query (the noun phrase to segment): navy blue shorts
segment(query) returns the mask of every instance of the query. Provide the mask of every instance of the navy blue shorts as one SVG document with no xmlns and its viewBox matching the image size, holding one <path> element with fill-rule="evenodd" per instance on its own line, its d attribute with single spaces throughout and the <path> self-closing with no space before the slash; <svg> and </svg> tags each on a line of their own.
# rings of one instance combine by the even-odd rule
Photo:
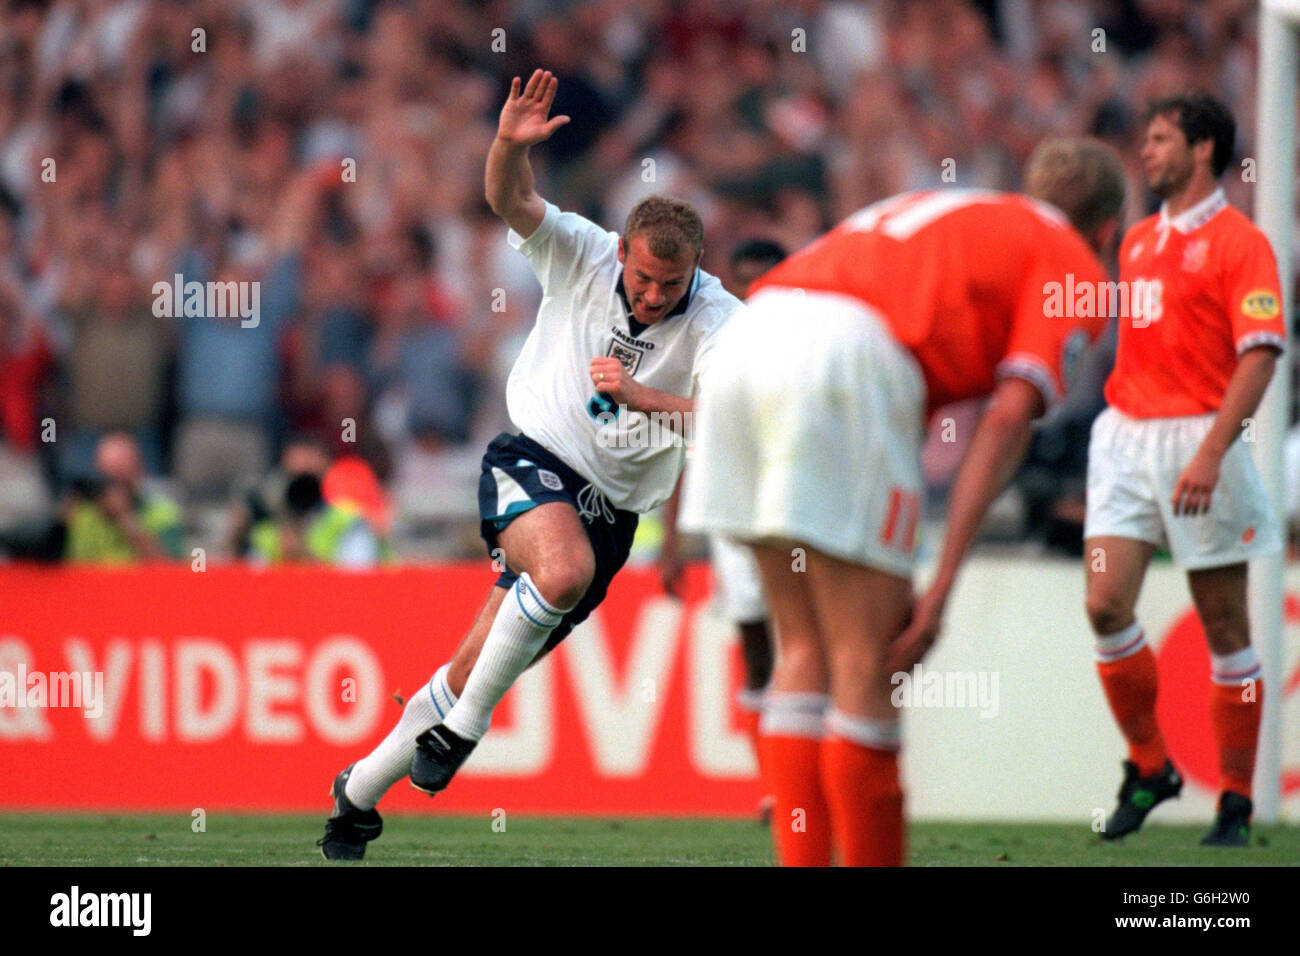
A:
<svg viewBox="0 0 1300 956">
<path fill-rule="evenodd" d="M 479 494 L 481 533 L 493 558 L 500 557 L 498 535 L 515 517 L 540 504 L 559 500 L 575 507 L 584 525 L 595 557 L 595 573 L 585 596 L 561 621 L 548 638 L 546 652 L 555 647 L 604 600 L 610 581 L 628 558 L 638 521 L 637 513 L 613 508 L 594 486 L 556 456 L 527 436 L 502 433 L 491 442 L 482 460 Z M 519 577 L 507 565 L 496 584 L 509 589 Z"/>
</svg>

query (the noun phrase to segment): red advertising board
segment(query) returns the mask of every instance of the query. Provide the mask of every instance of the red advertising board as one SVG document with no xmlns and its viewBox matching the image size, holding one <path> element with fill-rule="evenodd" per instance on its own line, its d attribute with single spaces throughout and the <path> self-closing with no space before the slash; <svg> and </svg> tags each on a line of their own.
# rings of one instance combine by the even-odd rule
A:
<svg viewBox="0 0 1300 956">
<path fill-rule="evenodd" d="M 340 769 L 369 751 L 393 727 L 402 709 L 396 698 L 412 693 L 447 659 L 484 601 L 495 576 L 483 563 L 348 573 L 334 570 L 159 567 L 113 570 L 0 568 L 0 809 L 325 810 L 329 783 Z M 681 601 L 664 595 L 649 569 L 628 569 L 618 575 L 603 606 L 546 661 L 529 671 L 498 708 L 492 730 L 450 788 L 432 801 L 399 782 L 380 809 L 487 813 L 498 806 L 525 813 L 750 814 L 760 796 L 751 755 L 732 703 L 740 675 L 733 633 L 707 610 L 710 572 L 701 565 L 688 570 Z M 77 674 L 91 675 L 82 700 L 73 699 Z"/>
</svg>

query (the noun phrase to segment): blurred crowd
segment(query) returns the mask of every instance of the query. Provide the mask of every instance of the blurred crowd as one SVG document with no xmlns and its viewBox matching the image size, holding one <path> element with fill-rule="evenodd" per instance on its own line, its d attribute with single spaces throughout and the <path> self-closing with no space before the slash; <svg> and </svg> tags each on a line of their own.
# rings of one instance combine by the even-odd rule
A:
<svg viewBox="0 0 1300 956">
<path fill-rule="evenodd" d="M 1256 5 L 1248 0 L 779 0 L 0 0 L 0 528 L 0 551 L 104 561 L 203 554 L 268 561 L 318 558 L 356 565 L 400 557 L 477 555 L 474 491 L 482 445 L 506 424 L 503 383 L 537 307 L 538 286 L 482 199 L 482 165 L 510 79 L 544 65 L 562 79 L 554 109 L 573 120 L 533 156 L 541 194 L 615 229 L 638 198 L 660 191 L 693 201 L 707 222 L 706 269 L 721 274 L 736 243 L 761 236 L 794 250 L 858 207 L 901 190 L 954 184 L 1015 190 L 1031 147 L 1047 133 L 1096 133 L 1120 149 L 1131 171 L 1130 221 L 1153 208 L 1136 163 L 1143 105 L 1155 96 L 1198 86 L 1215 92 L 1236 112 L 1239 159 L 1254 156 Z M 1041 441 L 1022 481 L 1026 511 L 1017 533 L 1036 533 L 1070 516 L 1083 491 L 1079 440 L 1100 403 L 1094 387 Z M 169 307 L 189 283 L 258 284 L 256 318 Z M 1224 182 L 1230 201 L 1250 212 L 1254 186 L 1232 166 Z M 951 449 L 931 447 L 926 464 L 937 488 L 953 465 Z"/>
</svg>

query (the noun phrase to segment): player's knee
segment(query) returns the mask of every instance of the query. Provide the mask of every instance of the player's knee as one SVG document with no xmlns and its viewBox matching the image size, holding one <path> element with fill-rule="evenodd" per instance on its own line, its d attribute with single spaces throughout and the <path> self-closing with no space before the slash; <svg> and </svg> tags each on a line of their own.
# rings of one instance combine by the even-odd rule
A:
<svg viewBox="0 0 1300 956">
<path fill-rule="evenodd" d="M 1244 612 L 1239 612 L 1233 608 L 1217 608 L 1208 612 L 1201 612 L 1201 622 L 1210 650 L 1217 654 L 1229 654 L 1242 649 L 1249 645 L 1249 628 Z"/>
<path fill-rule="evenodd" d="M 594 578 L 595 570 L 593 557 L 589 554 L 541 568 L 530 575 L 539 593 L 552 607 L 565 609 L 575 607 L 586 593 Z"/>
<path fill-rule="evenodd" d="M 885 648 L 863 643 L 840 648 L 831 656 L 832 684 L 844 689 L 856 698 L 871 697 L 881 688 L 889 686 Z"/>
<path fill-rule="evenodd" d="M 1088 594 L 1086 601 L 1086 611 L 1094 633 L 1101 635 L 1113 634 L 1130 625 L 1134 619 L 1133 610 L 1116 595 L 1102 592 Z"/>
<path fill-rule="evenodd" d="M 829 672 L 827 662 L 820 648 L 813 642 L 788 642 L 783 645 L 780 661 L 776 668 L 782 673 L 781 685 L 788 690 L 796 689 L 817 692 L 825 692 L 829 684 Z"/>
</svg>

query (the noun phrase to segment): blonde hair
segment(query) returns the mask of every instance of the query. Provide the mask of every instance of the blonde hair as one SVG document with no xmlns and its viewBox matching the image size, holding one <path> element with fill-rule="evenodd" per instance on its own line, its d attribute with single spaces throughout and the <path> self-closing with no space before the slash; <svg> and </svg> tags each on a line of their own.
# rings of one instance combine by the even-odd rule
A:
<svg viewBox="0 0 1300 956">
<path fill-rule="evenodd" d="M 627 245 L 636 234 L 645 234 L 651 255 L 664 260 L 675 260 L 681 257 L 686 249 L 691 249 L 697 257 L 703 248 L 704 230 L 701 218 L 691 205 L 681 200 L 660 196 L 651 196 L 637 203 L 627 217 L 624 232 L 624 240 Z"/>
<path fill-rule="evenodd" d="M 1123 206 L 1126 187 L 1124 170 L 1118 154 L 1110 147 L 1096 139 L 1088 137 L 1064 137 L 1045 140 L 1037 146 L 1026 164 L 1024 182 L 1026 194 L 1051 204 L 1064 212 L 1078 232 L 1087 237 L 1106 221 L 1118 216 Z"/>
</svg>

